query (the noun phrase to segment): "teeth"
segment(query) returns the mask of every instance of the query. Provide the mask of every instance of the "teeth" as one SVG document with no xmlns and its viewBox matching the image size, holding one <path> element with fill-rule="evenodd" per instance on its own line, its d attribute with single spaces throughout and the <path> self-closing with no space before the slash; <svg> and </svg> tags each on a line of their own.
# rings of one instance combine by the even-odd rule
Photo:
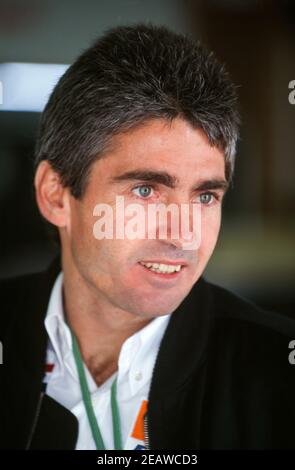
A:
<svg viewBox="0 0 295 470">
<path fill-rule="evenodd" d="M 145 263 L 141 262 L 141 264 L 145 266 L 155 272 L 162 273 L 168 273 L 179 272 L 181 268 L 181 265 L 172 265 L 153 263 Z"/>
</svg>

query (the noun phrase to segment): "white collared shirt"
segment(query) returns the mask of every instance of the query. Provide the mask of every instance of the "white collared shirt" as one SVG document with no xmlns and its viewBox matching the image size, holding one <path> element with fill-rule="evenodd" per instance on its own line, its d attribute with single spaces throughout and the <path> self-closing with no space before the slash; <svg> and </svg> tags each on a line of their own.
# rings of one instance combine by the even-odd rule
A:
<svg viewBox="0 0 295 470">
<path fill-rule="evenodd" d="M 118 361 L 118 370 L 101 385 L 97 386 L 86 366 L 84 366 L 86 376 L 94 410 L 106 449 L 114 449 L 111 403 L 111 388 L 113 381 L 117 376 L 117 399 L 120 417 L 123 448 L 127 450 L 132 450 L 139 446 L 144 446 L 143 433 L 143 416 L 148 404 L 148 396 L 153 370 L 159 347 L 169 321 L 171 314 L 155 317 L 149 324 L 126 339 L 121 348 Z M 62 296 L 63 272 L 59 273 L 52 290 L 45 320 L 45 325 L 49 338 L 47 353 L 45 380 L 47 384 L 46 393 L 69 410 L 77 417 L 79 424 L 79 431 L 76 449 L 96 449 L 82 398 L 78 375 L 72 349 L 72 342 L 70 330 L 64 320 L 64 316 Z"/>
</svg>

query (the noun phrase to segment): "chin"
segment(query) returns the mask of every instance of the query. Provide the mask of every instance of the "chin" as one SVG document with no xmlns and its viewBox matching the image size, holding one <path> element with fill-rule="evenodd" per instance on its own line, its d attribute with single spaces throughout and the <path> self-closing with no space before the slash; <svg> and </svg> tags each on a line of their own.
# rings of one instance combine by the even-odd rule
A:
<svg viewBox="0 0 295 470">
<path fill-rule="evenodd" d="M 157 317 L 169 314 L 176 310 L 181 303 L 184 299 L 183 297 L 176 299 L 172 303 L 170 298 L 169 301 L 163 301 L 155 299 L 151 302 L 141 303 L 136 310 L 138 315 L 146 317 Z"/>
</svg>

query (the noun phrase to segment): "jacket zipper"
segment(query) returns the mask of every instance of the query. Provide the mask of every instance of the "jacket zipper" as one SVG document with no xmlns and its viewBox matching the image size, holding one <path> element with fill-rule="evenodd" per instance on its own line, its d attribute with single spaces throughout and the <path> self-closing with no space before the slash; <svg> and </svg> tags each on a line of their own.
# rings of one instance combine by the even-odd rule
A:
<svg viewBox="0 0 295 470">
<path fill-rule="evenodd" d="M 146 450 L 151 450 L 150 447 L 149 431 L 148 426 L 148 410 L 147 410 L 145 415 L 144 416 L 144 442 Z M 150 389 L 151 389 L 154 378 L 154 374 L 158 360 L 159 352 L 163 338 L 162 339 L 159 348 L 157 352 L 156 359 L 154 363 L 151 376 L 151 380 Z M 148 401 L 150 401 L 150 392 L 149 394 Z"/>
<path fill-rule="evenodd" d="M 36 411 L 31 429 L 30 431 L 28 440 L 26 445 L 25 450 L 29 450 L 32 442 L 33 436 L 35 432 L 37 424 L 40 414 L 41 407 L 44 395 L 45 394 L 43 390 L 40 394 L 37 406 Z"/>
<path fill-rule="evenodd" d="M 147 412 L 144 417 L 144 441 L 146 450 L 150 450 L 149 436 L 148 431 L 148 419 Z"/>
</svg>

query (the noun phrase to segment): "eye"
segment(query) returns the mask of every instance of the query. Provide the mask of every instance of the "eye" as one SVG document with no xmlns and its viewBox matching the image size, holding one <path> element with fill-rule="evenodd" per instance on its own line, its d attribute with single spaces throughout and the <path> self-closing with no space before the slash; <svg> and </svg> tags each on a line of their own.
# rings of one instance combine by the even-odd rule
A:
<svg viewBox="0 0 295 470">
<path fill-rule="evenodd" d="M 204 205 L 211 205 L 214 201 L 214 199 L 218 200 L 218 196 L 211 192 L 207 192 L 199 195 L 197 199 L 199 200 L 197 201 Z"/>
<path fill-rule="evenodd" d="M 136 195 L 140 197 L 145 198 L 147 199 L 151 194 L 153 190 L 152 186 L 148 185 L 140 185 L 142 186 L 137 186 L 131 190 L 136 193 Z"/>
</svg>

